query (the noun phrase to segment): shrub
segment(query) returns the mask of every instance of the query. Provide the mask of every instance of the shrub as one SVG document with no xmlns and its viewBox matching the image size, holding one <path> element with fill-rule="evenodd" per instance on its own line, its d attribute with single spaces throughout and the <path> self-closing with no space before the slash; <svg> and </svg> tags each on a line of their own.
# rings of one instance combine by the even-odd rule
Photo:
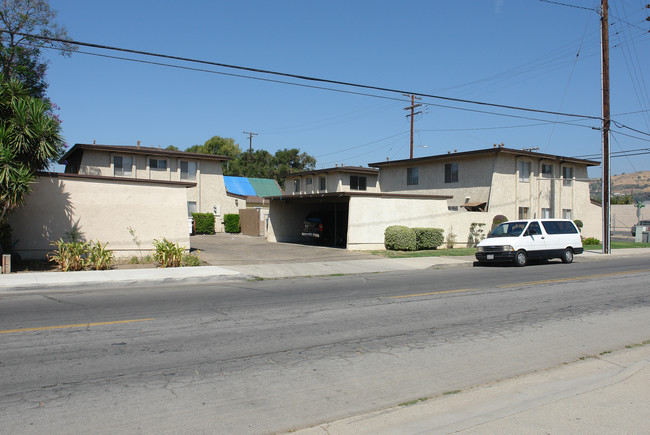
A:
<svg viewBox="0 0 650 435">
<path fill-rule="evenodd" d="M 577 219 L 573 221 L 578 228 L 580 232 L 581 231 L 583 227 L 583 222 L 581 220 Z"/>
<path fill-rule="evenodd" d="M 184 267 L 190 267 L 199 266 L 201 265 L 201 261 L 199 256 L 188 253 L 183 255 L 182 258 L 181 266 Z"/>
<path fill-rule="evenodd" d="M 96 270 L 104 270 L 109 269 L 114 257 L 113 251 L 107 249 L 108 242 L 102 245 L 99 241 L 92 241 L 87 245 L 88 253 L 87 262 L 88 266 Z"/>
<path fill-rule="evenodd" d="M 453 249 L 456 241 L 456 235 L 453 231 L 453 226 L 450 226 L 450 228 L 447 234 L 446 239 L 446 245 L 447 249 Z"/>
<path fill-rule="evenodd" d="M 160 241 L 154 238 L 154 252 L 153 256 L 154 260 L 160 263 L 160 267 L 179 267 L 181 263 L 182 258 L 185 248 L 178 245 L 178 243 L 174 243 L 164 238 Z"/>
<path fill-rule="evenodd" d="M 502 215 L 497 215 L 493 218 L 491 230 L 493 230 L 499 225 L 504 222 L 508 222 L 508 218 L 506 216 Z"/>
<path fill-rule="evenodd" d="M 485 238 L 483 227 L 486 225 L 483 223 L 474 223 L 476 222 L 470 224 L 468 237 L 467 242 L 467 247 L 474 247 L 481 241 Z"/>
<path fill-rule="evenodd" d="M 583 245 L 598 245 L 600 244 L 600 240 L 596 239 L 598 238 L 590 237 L 588 237 L 583 239 Z"/>
<path fill-rule="evenodd" d="M 215 218 L 214 214 L 210 213 L 191 213 L 194 220 L 194 228 L 196 234 L 215 234 Z"/>
<path fill-rule="evenodd" d="M 225 214 L 224 217 L 225 231 L 229 233 L 240 233 L 240 218 L 239 214 Z"/>
<path fill-rule="evenodd" d="M 386 228 L 384 236 L 384 244 L 386 249 L 391 250 L 412 251 L 416 249 L 416 234 L 414 230 L 405 226 L 395 225 Z"/>
<path fill-rule="evenodd" d="M 12 249 L 11 236 L 12 230 L 5 218 L 0 221 L 0 253 L 10 253 Z"/>
<path fill-rule="evenodd" d="M 54 252 L 48 255 L 48 257 L 51 261 L 55 262 L 62 271 L 75 271 L 82 270 L 86 264 L 86 256 L 88 248 L 88 244 L 84 242 L 78 241 L 65 242 L 61 237 L 58 241 L 52 243 L 56 248 Z"/>
<path fill-rule="evenodd" d="M 439 246 L 441 246 L 444 242 L 443 230 L 436 228 L 413 228 L 416 236 L 416 250 L 431 249 L 435 249 Z"/>
</svg>

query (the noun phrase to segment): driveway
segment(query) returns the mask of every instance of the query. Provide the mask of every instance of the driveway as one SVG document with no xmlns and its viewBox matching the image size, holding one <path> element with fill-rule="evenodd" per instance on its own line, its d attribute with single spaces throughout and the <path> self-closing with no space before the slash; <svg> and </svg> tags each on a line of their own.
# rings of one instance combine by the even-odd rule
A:
<svg viewBox="0 0 650 435">
<path fill-rule="evenodd" d="M 190 245 L 193 250 L 199 250 L 201 260 L 216 266 L 255 264 L 292 263 L 338 261 L 368 259 L 378 259 L 373 254 L 344 250 L 344 249 L 297 244 L 268 242 L 264 237 L 254 237 L 237 234 L 220 233 L 213 235 L 198 235 L 190 237 Z"/>
</svg>

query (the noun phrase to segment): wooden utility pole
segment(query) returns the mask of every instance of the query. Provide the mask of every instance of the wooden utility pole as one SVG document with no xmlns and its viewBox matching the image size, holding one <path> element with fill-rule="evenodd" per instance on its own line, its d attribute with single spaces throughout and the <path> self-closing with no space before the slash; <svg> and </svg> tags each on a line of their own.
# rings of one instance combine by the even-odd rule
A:
<svg viewBox="0 0 650 435">
<path fill-rule="evenodd" d="M 608 0 L 602 0 L 601 11 L 601 34 L 602 56 L 602 101 L 603 105 L 602 112 L 603 123 L 602 130 L 603 137 L 602 141 L 602 203 L 603 225 L 603 235 L 602 254 L 610 254 L 611 250 L 611 234 L 610 229 L 611 225 L 610 214 L 610 150 L 609 142 L 610 128 L 610 105 L 609 72 L 609 49 Z"/>
<path fill-rule="evenodd" d="M 245 134 L 249 135 L 249 153 L 252 154 L 252 137 L 257 135 L 257 133 L 249 132 L 242 132 Z"/>
<path fill-rule="evenodd" d="M 413 159 L 413 147 L 414 125 L 414 116 L 423 112 L 413 112 L 416 108 L 421 106 L 421 104 L 415 104 L 415 99 L 416 99 L 415 95 L 411 94 L 411 105 L 403 110 L 410 110 L 410 114 L 405 116 L 410 117 L 410 159 Z M 404 96 L 409 96 L 408 94 Z M 421 98 L 416 98 L 419 100 Z"/>
</svg>

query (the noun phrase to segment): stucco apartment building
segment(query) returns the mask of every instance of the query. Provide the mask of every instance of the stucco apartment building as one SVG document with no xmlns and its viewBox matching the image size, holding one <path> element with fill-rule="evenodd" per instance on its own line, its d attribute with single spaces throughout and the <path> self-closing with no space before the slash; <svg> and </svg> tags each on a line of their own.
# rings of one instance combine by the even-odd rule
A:
<svg viewBox="0 0 650 435">
<path fill-rule="evenodd" d="M 337 221 L 346 227 L 340 231 L 347 242 L 341 245 L 351 249 L 382 249 L 384 229 L 391 225 L 432 227 L 444 229 L 445 235 L 456 235 L 456 246 L 463 246 L 467 240 L 472 223 L 484 224 L 484 230 L 488 231 L 495 216 L 501 214 L 511 220 L 520 218 L 549 217 L 580 219 L 584 222 L 583 235 L 599 237 L 601 233 L 601 208 L 590 201 L 587 171 L 588 166 L 597 166 L 600 162 L 500 147 L 486 149 L 466 152 L 456 152 L 413 159 L 370 163 L 371 168 L 333 168 L 293 174 L 287 178 L 284 196 L 272 198 L 270 215 L 273 230 L 269 236 L 269 240 L 288 241 L 300 241 L 300 227 L 303 219 L 310 213 L 330 213 L 336 209 Z M 368 176 L 364 191 L 354 177 Z"/>
</svg>

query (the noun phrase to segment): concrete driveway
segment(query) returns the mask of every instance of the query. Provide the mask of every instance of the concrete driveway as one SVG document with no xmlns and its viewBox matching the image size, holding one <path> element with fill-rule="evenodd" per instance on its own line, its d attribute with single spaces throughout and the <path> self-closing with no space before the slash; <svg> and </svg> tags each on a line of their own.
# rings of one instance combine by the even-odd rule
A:
<svg viewBox="0 0 650 435">
<path fill-rule="evenodd" d="M 213 235 L 198 235 L 190 237 L 190 245 L 193 250 L 199 250 L 201 260 L 215 266 L 257 264 L 324 262 L 369 259 L 378 259 L 373 255 L 368 253 L 349 251 L 344 249 L 296 244 L 268 242 L 264 237 L 254 237 L 237 234 L 220 233 Z"/>
</svg>

